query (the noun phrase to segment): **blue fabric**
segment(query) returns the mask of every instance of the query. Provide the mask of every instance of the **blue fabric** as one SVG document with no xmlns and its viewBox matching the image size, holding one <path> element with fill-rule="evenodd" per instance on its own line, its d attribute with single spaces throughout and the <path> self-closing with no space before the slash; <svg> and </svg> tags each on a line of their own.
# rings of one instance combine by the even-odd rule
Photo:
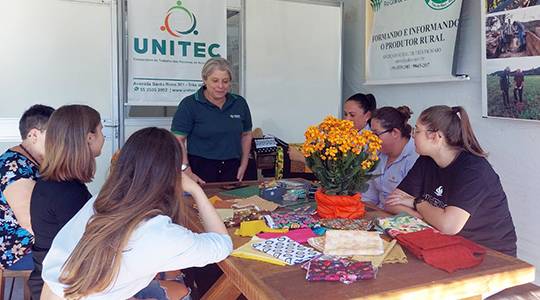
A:
<svg viewBox="0 0 540 300">
<path fill-rule="evenodd" d="M 372 203 L 380 208 L 384 208 L 384 202 L 390 193 L 395 190 L 398 185 L 407 174 L 417 160 L 418 156 L 415 150 L 414 140 L 411 137 L 403 149 L 399 157 L 389 165 L 387 166 L 388 156 L 382 153 L 379 154 L 380 161 L 377 167 L 373 172 L 373 174 L 381 174 L 381 175 L 369 181 L 369 189 L 361 195 L 363 201 Z"/>
<path fill-rule="evenodd" d="M 30 179 L 34 180 L 39 177 L 39 172 L 38 168 L 33 162 L 23 155 L 12 150 L 8 150 L 0 156 L 0 263 L 3 268 L 8 268 L 15 263 L 29 252 L 34 241 L 33 235 L 28 231 L 20 226 L 3 193 L 9 185 L 20 179 Z"/>
</svg>

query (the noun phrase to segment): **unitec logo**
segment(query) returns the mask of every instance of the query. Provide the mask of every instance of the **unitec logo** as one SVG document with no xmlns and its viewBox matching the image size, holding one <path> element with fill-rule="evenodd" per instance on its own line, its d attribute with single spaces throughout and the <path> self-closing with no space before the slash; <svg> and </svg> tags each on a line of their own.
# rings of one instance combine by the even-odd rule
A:
<svg viewBox="0 0 540 300">
<path fill-rule="evenodd" d="M 196 28 L 197 23 L 195 15 L 184 7 L 182 5 L 182 1 L 177 1 L 177 5 L 169 9 L 165 17 L 164 24 L 160 27 L 161 31 L 166 31 L 170 34 L 175 37 L 180 37 L 180 34 L 186 35 L 192 33 L 195 35 L 198 35 Z M 179 11 L 188 16 L 190 20 L 191 24 L 187 30 L 174 30 L 171 28 L 170 19 L 175 11 Z"/>
<path fill-rule="evenodd" d="M 373 11 L 376 12 L 381 8 L 382 0 L 370 0 L 370 5 Z"/>
<path fill-rule="evenodd" d="M 425 0 L 426 4 L 431 8 L 435 10 L 440 10 L 448 8 L 451 5 L 456 1 L 454 0 Z"/>
</svg>

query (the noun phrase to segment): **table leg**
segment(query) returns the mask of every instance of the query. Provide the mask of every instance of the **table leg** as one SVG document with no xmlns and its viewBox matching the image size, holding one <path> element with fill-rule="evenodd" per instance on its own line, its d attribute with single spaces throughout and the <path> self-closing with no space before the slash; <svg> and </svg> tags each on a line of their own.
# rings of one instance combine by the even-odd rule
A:
<svg viewBox="0 0 540 300">
<path fill-rule="evenodd" d="M 241 293 L 234 285 L 224 273 L 210 289 L 206 292 L 202 298 L 202 300 L 220 299 L 221 300 L 235 300 L 239 297 Z"/>
</svg>

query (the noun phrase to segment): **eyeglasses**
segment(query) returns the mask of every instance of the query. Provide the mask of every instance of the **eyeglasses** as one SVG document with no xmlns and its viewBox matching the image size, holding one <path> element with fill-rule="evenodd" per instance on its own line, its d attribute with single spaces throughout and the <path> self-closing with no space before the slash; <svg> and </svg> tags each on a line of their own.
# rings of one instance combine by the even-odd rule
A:
<svg viewBox="0 0 540 300">
<path fill-rule="evenodd" d="M 436 132 L 437 130 L 428 129 L 424 130 L 419 130 L 416 128 L 412 128 L 412 131 L 411 132 L 414 137 L 417 133 L 426 132 Z"/>
<path fill-rule="evenodd" d="M 381 132 L 372 131 L 373 133 L 379 137 L 385 133 L 392 131 L 394 129 L 388 129 L 386 130 L 385 130 Z"/>
</svg>

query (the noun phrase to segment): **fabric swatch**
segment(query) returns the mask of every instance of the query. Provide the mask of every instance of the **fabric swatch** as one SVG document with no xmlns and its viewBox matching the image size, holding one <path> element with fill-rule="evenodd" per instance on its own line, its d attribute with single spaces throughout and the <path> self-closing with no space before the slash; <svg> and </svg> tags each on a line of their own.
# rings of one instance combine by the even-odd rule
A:
<svg viewBox="0 0 540 300">
<path fill-rule="evenodd" d="M 247 237 L 251 237 L 261 232 L 284 233 L 288 232 L 288 229 L 273 229 L 267 226 L 264 220 L 255 220 L 253 221 L 245 221 L 241 222 L 240 227 L 240 228 L 235 231 L 235 234 L 241 236 Z"/>
<path fill-rule="evenodd" d="M 362 230 L 366 231 L 370 229 L 373 225 L 373 221 L 365 219 L 354 219 L 337 218 L 333 219 L 320 219 L 321 226 L 325 227 L 329 229 L 344 230 Z"/>
<path fill-rule="evenodd" d="M 258 237 L 265 239 L 269 239 L 278 237 L 282 236 L 286 236 L 299 243 L 305 243 L 307 242 L 309 238 L 316 237 L 316 234 L 309 228 L 301 228 L 303 229 L 299 229 L 291 230 L 285 233 L 270 233 L 266 232 L 257 234 Z"/>
<path fill-rule="evenodd" d="M 423 230 L 427 228 L 432 228 L 428 224 L 421 220 L 415 217 L 404 213 L 400 213 L 400 214 L 393 216 L 382 218 L 377 219 L 377 225 L 393 238 L 402 233 L 416 232 Z"/>
<path fill-rule="evenodd" d="M 426 229 L 421 231 L 401 234 L 396 237 L 399 242 L 416 256 L 435 268 L 441 269 L 450 273 L 460 269 L 465 269 L 474 267 L 478 265 L 482 262 L 486 252 L 486 249 L 479 245 L 460 236 L 454 236 L 444 235 L 431 229 Z"/>
<path fill-rule="evenodd" d="M 231 197 L 241 198 L 245 198 L 257 195 L 259 195 L 260 190 L 259 190 L 258 186 L 254 185 L 256 186 L 251 186 L 235 189 L 229 191 L 223 192 L 220 193 L 220 195 Z"/>
<path fill-rule="evenodd" d="M 243 199 L 239 199 L 233 200 L 234 204 L 231 206 L 234 208 L 241 208 L 249 206 L 255 206 L 261 210 L 272 211 L 276 210 L 279 206 L 279 205 L 273 202 L 264 199 L 258 196 L 251 196 L 251 197 Z"/>
<path fill-rule="evenodd" d="M 286 213 L 272 213 L 271 217 L 274 223 L 270 225 L 274 228 L 287 228 L 291 229 L 306 228 L 310 228 L 315 227 L 321 225 L 312 215 L 307 213 L 302 213 L 288 212 Z"/>
<path fill-rule="evenodd" d="M 380 255 L 384 253 L 384 249 L 382 240 L 377 232 L 346 230 L 327 230 L 324 249 L 324 254 L 329 255 L 339 255 L 343 256 L 360 255 Z"/>
<path fill-rule="evenodd" d="M 346 258 L 322 256 L 309 261 L 307 269 L 306 278 L 309 281 L 339 281 L 343 283 L 349 284 L 359 280 L 363 280 L 374 279 L 376 276 L 376 270 L 370 262 L 360 262 L 351 260 Z"/>
<path fill-rule="evenodd" d="M 252 244 L 253 248 L 260 251 L 271 255 L 274 257 L 283 261 L 289 265 L 293 265 L 301 263 L 307 261 L 320 254 L 319 252 L 311 248 L 304 246 L 285 236 L 277 238 L 269 239 L 262 242 Z"/>
<path fill-rule="evenodd" d="M 231 254 L 231 256 L 248 259 L 260 261 L 282 266 L 286 266 L 286 263 L 276 258 L 269 254 L 256 250 L 252 246 L 252 244 L 257 243 L 264 241 L 265 240 L 254 236 L 250 241 L 238 248 L 234 250 Z"/>
</svg>

